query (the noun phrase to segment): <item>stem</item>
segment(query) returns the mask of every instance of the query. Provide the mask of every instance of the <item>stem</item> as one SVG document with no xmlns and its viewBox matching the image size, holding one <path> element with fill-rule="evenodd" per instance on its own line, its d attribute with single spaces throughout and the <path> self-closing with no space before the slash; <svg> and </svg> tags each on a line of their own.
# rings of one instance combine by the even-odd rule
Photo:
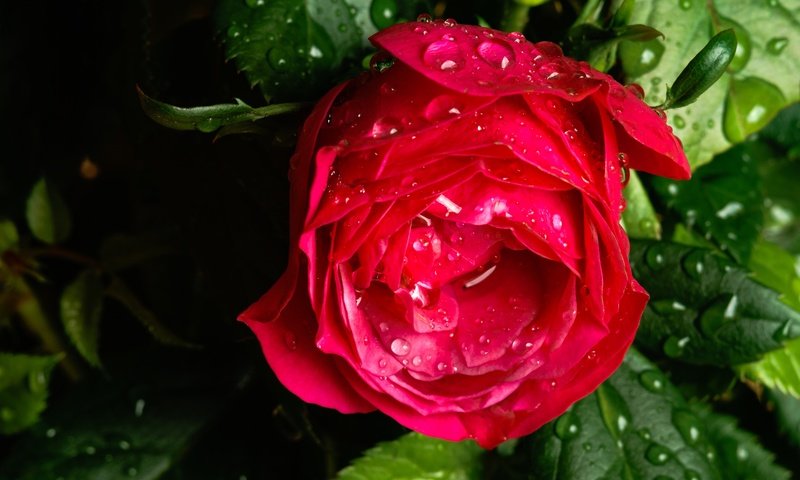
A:
<svg viewBox="0 0 800 480">
<path fill-rule="evenodd" d="M 96 268 L 100 268 L 100 265 L 98 261 L 85 255 L 56 246 L 45 247 L 47 248 L 35 249 L 31 249 L 28 253 L 34 257 L 50 257 L 59 258 L 90 267 Z"/>
<path fill-rule="evenodd" d="M 525 5 L 513 0 L 506 0 L 500 26 L 501 30 L 508 32 L 523 32 L 529 20 L 529 13 L 531 6 Z"/>
<path fill-rule="evenodd" d="M 63 341 L 61 336 L 56 330 L 43 310 L 38 300 L 30 288 L 22 279 L 18 279 L 13 286 L 17 302 L 16 311 L 28 329 L 39 338 L 45 351 L 53 354 L 66 353 L 60 364 L 69 378 L 74 381 L 79 380 L 82 375 L 82 369 Z"/>
</svg>

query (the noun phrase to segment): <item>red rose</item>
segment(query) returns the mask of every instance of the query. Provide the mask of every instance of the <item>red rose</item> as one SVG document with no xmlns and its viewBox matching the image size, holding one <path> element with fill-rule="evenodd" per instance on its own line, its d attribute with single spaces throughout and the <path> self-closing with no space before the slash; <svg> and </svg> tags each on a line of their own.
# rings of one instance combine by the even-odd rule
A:
<svg viewBox="0 0 800 480">
<path fill-rule="evenodd" d="M 677 178 L 687 178 L 690 171 L 678 140 L 660 116 L 641 101 L 635 88 L 626 88 L 586 64 L 564 57 L 556 44 L 526 42 L 522 35 L 446 22 L 416 22 L 397 25 L 375 35 L 371 42 L 388 53 L 371 71 L 328 92 L 305 123 L 291 167 L 291 248 L 288 270 L 266 295 L 240 316 L 258 336 L 268 362 L 285 386 L 304 400 L 345 412 L 381 411 L 417 432 L 452 440 L 475 438 L 484 448 L 533 432 L 594 389 L 617 368 L 632 341 L 648 296 L 630 274 L 627 237 L 620 224 L 622 176 L 626 167 Z"/>
</svg>

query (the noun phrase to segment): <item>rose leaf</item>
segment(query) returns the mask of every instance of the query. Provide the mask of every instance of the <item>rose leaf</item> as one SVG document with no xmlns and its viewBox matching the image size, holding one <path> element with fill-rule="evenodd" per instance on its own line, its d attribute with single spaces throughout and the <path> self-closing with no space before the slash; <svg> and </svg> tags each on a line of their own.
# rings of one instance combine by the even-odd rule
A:
<svg viewBox="0 0 800 480">
<path fill-rule="evenodd" d="M 483 450 L 472 441 L 452 442 L 431 438 L 413 432 L 393 441 L 380 443 L 337 474 L 336 480 L 432 480 L 436 479 L 451 480 L 465 480 L 482 478 L 480 464 Z"/>
<path fill-rule="evenodd" d="M 8 435 L 22 431 L 37 422 L 40 414 L 45 408 L 48 394 L 48 386 L 51 369 L 59 362 L 60 356 L 35 356 L 19 354 L 0 353 L 0 410 L 0 434 Z"/>
<path fill-rule="evenodd" d="M 356 21 L 359 11 L 344 1 L 335 3 L 325 0 L 224 0 L 219 2 L 216 13 L 216 26 L 225 45 L 227 59 L 234 61 L 238 69 L 244 72 L 252 87 L 258 86 L 266 98 L 313 98 L 329 87 L 334 75 L 342 73 L 347 61 L 353 62 L 362 56 L 363 38 L 376 30 L 365 31 L 363 21 Z"/>
<path fill-rule="evenodd" d="M 739 263 L 743 265 L 747 263 L 753 244 L 760 233 L 764 218 L 762 207 L 763 198 L 755 159 L 749 145 L 740 145 L 716 157 L 714 161 L 697 169 L 689 181 L 681 182 L 655 177 L 652 182 L 656 192 L 670 210 L 677 212 L 687 227 L 696 231 L 724 251 L 728 252 Z"/>
<path fill-rule="evenodd" d="M 800 67 L 800 2 L 796 0 L 718 0 L 711 2 L 692 0 L 671 1 L 639 0 L 627 23 L 648 25 L 664 33 L 665 38 L 645 42 L 627 42 L 620 45 L 620 59 L 628 81 L 641 84 L 647 93 L 646 100 L 653 105 L 662 104 L 666 98 L 666 85 L 677 78 L 684 65 L 717 33 L 732 27 L 739 42 L 736 53 L 725 74 L 693 104 L 674 110 L 668 120 L 682 141 L 693 169 L 711 160 L 713 156 L 762 128 L 783 108 L 800 99 L 800 87 L 796 73 Z"/>
<path fill-rule="evenodd" d="M 5 219 L 0 219 L 0 254 L 7 250 L 17 248 L 19 241 L 19 235 L 16 226 L 12 221 Z"/>
<path fill-rule="evenodd" d="M 789 441 L 795 448 L 800 447 L 800 399 L 774 390 L 766 390 L 767 405 L 774 407 L 774 417 L 778 426 L 779 431 L 784 434 Z"/>
<path fill-rule="evenodd" d="M 754 279 L 774 289 L 781 294 L 780 301 L 800 312 L 800 278 L 797 271 L 798 263 L 794 256 L 775 245 L 762 241 L 756 244 L 749 266 Z M 800 338 L 788 342 L 783 348 L 766 353 L 759 361 L 740 366 L 738 370 L 743 375 L 769 387 L 800 398 Z"/>
<path fill-rule="evenodd" d="M 63 325 L 68 336 L 78 351 L 92 366 L 100 367 L 101 363 L 98 352 L 99 325 L 102 313 L 103 301 L 103 284 L 100 274 L 93 270 L 85 270 L 65 288 L 60 298 L 60 312 Z"/>
<path fill-rule="evenodd" d="M 637 173 L 632 170 L 628 172 L 629 177 L 628 182 L 624 190 L 624 194 L 626 202 L 626 208 L 623 212 L 623 220 L 625 229 L 629 236 L 633 238 L 652 239 L 661 239 L 661 225 L 647 192 L 642 184 Z"/>
<path fill-rule="evenodd" d="M 735 418 L 711 412 L 705 404 L 693 404 L 693 410 L 705 424 L 707 437 L 714 446 L 716 451 L 716 462 L 724 474 L 722 478 L 735 480 L 739 479 L 743 480 L 759 478 L 781 480 L 789 480 L 790 472 L 775 463 L 773 453 L 763 448 L 760 444 L 756 436 L 737 427 Z"/>
<path fill-rule="evenodd" d="M 37 480 L 62 478 L 66 480 L 102 479 L 223 478 L 212 473 L 206 476 L 184 475 L 180 471 L 182 459 L 202 441 L 209 427 L 219 421 L 227 406 L 241 397 L 243 388 L 247 387 L 252 373 L 242 355 L 201 356 L 184 353 L 177 357 L 150 350 L 133 352 L 129 360 L 115 363 L 113 376 L 98 375 L 73 387 L 50 406 L 37 424 L 7 448 L 0 463 L 0 479 Z M 14 356 L 12 365 L 24 365 L 24 359 Z M 215 463 L 224 463 L 225 458 L 217 458 Z M 1 355 L 0 365 L 6 366 Z M 0 388 L 0 403 L 4 391 Z"/>
<path fill-rule="evenodd" d="M 43 178 L 35 184 L 27 199 L 26 216 L 29 228 L 36 238 L 46 243 L 52 244 L 62 242 L 69 236 L 71 229 L 71 216 L 63 198 L 52 183 Z"/>
<path fill-rule="evenodd" d="M 630 350 L 621 368 L 594 393 L 573 405 L 570 410 L 517 445 L 516 453 L 529 455 L 531 463 L 530 470 L 538 478 L 562 479 L 607 478 L 633 479 L 644 478 L 688 478 L 719 479 L 723 477 L 714 459 L 716 452 L 702 420 L 693 413 L 679 392 L 656 367 L 635 350 Z"/>
<path fill-rule="evenodd" d="M 767 352 L 782 348 L 785 342 L 800 335 L 800 313 L 781 302 L 779 293 L 753 279 L 748 271 L 710 250 L 672 243 L 635 240 L 631 246 L 631 263 L 634 275 L 649 293 L 651 298 L 642 318 L 641 326 L 637 333 L 637 344 L 648 351 L 659 352 L 689 363 L 725 366 L 754 362 Z"/>
</svg>

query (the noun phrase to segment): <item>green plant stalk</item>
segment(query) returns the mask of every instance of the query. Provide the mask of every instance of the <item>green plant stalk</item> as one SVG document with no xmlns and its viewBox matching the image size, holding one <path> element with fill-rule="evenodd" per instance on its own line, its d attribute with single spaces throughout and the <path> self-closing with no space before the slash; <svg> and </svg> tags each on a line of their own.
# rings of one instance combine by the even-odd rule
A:
<svg viewBox="0 0 800 480">
<path fill-rule="evenodd" d="M 73 355 L 69 351 L 61 336 L 43 310 L 39 301 L 25 281 L 20 278 L 15 281 L 13 286 L 14 294 L 17 298 L 16 311 L 26 326 L 35 336 L 39 338 L 45 351 L 52 354 L 64 353 L 64 357 L 60 364 L 64 371 L 71 380 L 78 381 L 83 375 L 83 370 Z"/>
<path fill-rule="evenodd" d="M 501 19 L 500 29 L 507 32 L 523 32 L 529 21 L 529 13 L 531 6 L 519 3 L 515 0 L 506 0 L 504 8 L 503 18 Z"/>
</svg>

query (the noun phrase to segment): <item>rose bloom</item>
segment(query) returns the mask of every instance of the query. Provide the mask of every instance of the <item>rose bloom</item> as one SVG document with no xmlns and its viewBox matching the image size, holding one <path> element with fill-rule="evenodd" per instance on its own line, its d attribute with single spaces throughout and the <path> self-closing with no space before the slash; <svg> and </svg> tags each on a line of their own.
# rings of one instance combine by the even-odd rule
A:
<svg viewBox="0 0 800 480">
<path fill-rule="evenodd" d="M 689 178 L 689 168 L 682 149 L 662 116 L 643 103 L 639 87 L 624 87 L 586 64 L 563 56 L 556 44 L 527 42 L 522 35 L 440 21 L 403 23 L 378 33 L 370 39 L 383 52 L 370 71 L 333 89 L 318 104 L 304 126 L 291 165 L 290 251 L 287 271 L 271 289 L 240 316 L 260 339 L 266 359 L 282 383 L 303 400 L 347 413 L 380 410 L 416 432 L 451 440 L 472 438 L 485 448 L 532 432 L 590 393 L 616 370 L 632 341 L 648 296 L 632 275 L 628 260 L 629 244 L 619 219 L 625 203 L 620 192 L 627 167 L 674 178 Z"/>
</svg>

